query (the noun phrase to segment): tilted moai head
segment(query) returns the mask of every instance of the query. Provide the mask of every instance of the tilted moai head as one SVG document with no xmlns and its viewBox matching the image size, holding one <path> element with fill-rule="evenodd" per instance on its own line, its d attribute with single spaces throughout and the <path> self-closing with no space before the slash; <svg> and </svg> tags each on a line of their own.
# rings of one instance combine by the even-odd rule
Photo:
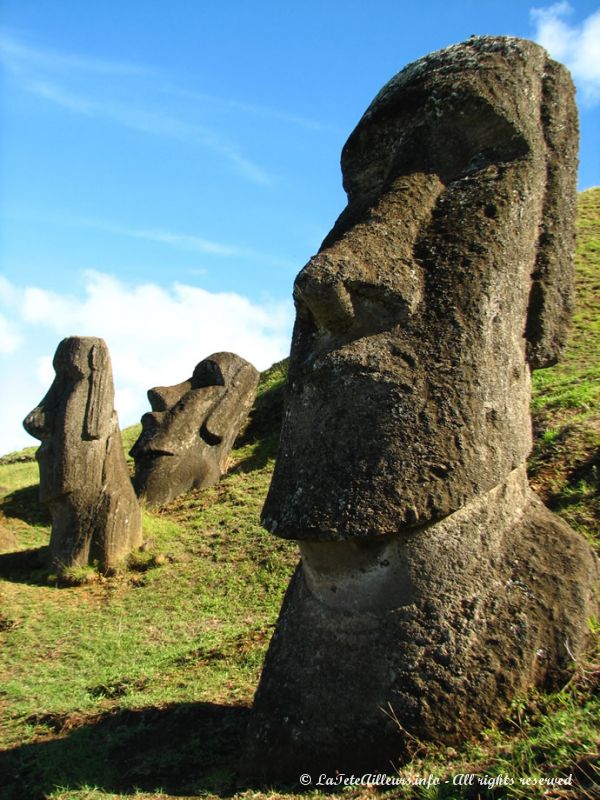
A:
<svg viewBox="0 0 600 800">
<path fill-rule="evenodd" d="M 552 364 L 560 352 L 569 318 L 577 155 L 577 121 L 571 81 L 566 70 L 533 43 L 504 38 L 479 38 L 422 59 L 403 70 L 384 87 L 363 116 L 342 151 L 342 170 L 349 203 L 318 252 L 298 275 L 293 289 L 297 312 L 289 370 L 287 410 L 275 472 L 264 513 L 265 527 L 283 537 L 334 540 L 385 534 L 441 518 L 494 485 L 525 459 L 531 445 L 529 368 Z"/>
<path fill-rule="evenodd" d="M 348 204 L 318 252 L 298 275 L 294 289 L 297 313 L 291 351 L 284 422 L 275 470 L 263 513 L 263 524 L 276 535 L 299 540 L 301 561 L 287 591 L 256 694 L 246 745 L 245 770 L 267 779 L 325 772 L 384 769 L 405 752 L 410 737 L 451 744 L 475 734 L 501 715 L 515 695 L 535 685 L 558 686 L 586 641 L 586 617 L 594 613 L 595 562 L 586 542 L 540 503 L 528 486 L 524 463 L 531 446 L 530 369 L 554 363 L 563 345 L 571 304 L 577 157 L 577 123 L 572 82 L 566 70 L 532 42 L 505 37 L 480 37 L 432 54 L 404 68 L 376 97 L 343 148 L 342 165 Z"/>
<path fill-rule="evenodd" d="M 68 337 L 59 344 L 53 362 L 56 376 L 47 394 L 38 406 L 28 414 L 23 423 L 27 432 L 43 442 L 36 453 L 40 472 L 40 501 L 49 505 L 52 515 L 51 556 L 55 565 L 60 568 L 97 562 L 102 569 L 112 568 L 132 549 L 141 543 L 141 519 L 137 501 L 127 471 L 114 404 L 113 378 L 108 348 L 102 339 L 90 337 Z"/>
<path fill-rule="evenodd" d="M 142 433 L 130 451 L 136 465 L 134 483 L 138 495 L 151 505 L 165 503 L 187 490 L 209 486 L 217 482 L 225 470 L 227 458 L 237 435 L 254 401 L 259 374 L 249 362 L 232 353 L 215 353 L 197 365 L 191 378 L 177 385 L 150 389 L 147 394 L 153 411 L 142 416 Z"/>
</svg>

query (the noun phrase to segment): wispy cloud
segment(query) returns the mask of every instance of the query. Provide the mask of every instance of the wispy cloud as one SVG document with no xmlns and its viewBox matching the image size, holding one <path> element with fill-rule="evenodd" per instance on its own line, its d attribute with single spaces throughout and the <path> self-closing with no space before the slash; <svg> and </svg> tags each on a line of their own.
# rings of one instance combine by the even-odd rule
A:
<svg viewBox="0 0 600 800">
<path fill-rule="evenodd" d="M 206 127 L 176 117 L 163 112 L 157 112 L 133 106 L 117 103 L 108 103 L 70 92 L 57 84 L 48 81 L 28 80 L 23 83 L 27 90 L 71 112 L 94 118 L 105 119 L 133 130 L 148 134 L 188 141 L 202 146 L 219 155 L 235 167 L 239 174 L 257 183 L 268 184 L 271 180 L 268 174 L 260 167 L 249 159 L 241 155 L 236 146 Z"/>
<path fill-rule="evenodd" d="M 532 9 L 530 13 L 535 29 L 534 39 L 545 47 L 554 58 L 565 63 L 572 72 L 574 80 L 582 90 L 585 100 L 591 104 L 600 101 L 600 9 L 586 17 L 580 24 L 570 25 L 566 19 L 574 11 L 570 3 L 563 0 L 550 6 Z"/>
<path fill-rule="evenodd" d="M 196 235 L 182 233 L 152 228 L 130 228 L 100 220 L 84 219 L 72 219 L 69 224 L 81 227 L 94 229 L 117 235 L 150 241 L 200 253 L 222 256 L 235 256 L 243 254 L 243 250 L 239 247 L 212 241 Z"/>
<path fill-rule="evenodd" d="M 158 229 L 150 229 L 146 230 L 138 229 L 123 231 L 126 235 L 137 238 L 174 246 L 193 251 L 208 254 L 227 256 L 239 255 L 241 251 L 239 248 L 228 246 L 207 240 L 194 235 L 182 234 L 174 233 Z"/>
<path fill-rule="evenodd" d="M 210 255 L 245 258 L 273 266 L 289 269 L 297 267 L 297 263 L 268 253 L 261 252 L 243 245 L 233 245 L 212 241 L 196 235 L 153 228 L 130 228 L 100 220 L 82 219 L 71 219 L 68 224 L 99 230 L 122 236 L 155 242 L 160 244 L 194 252 Z"/>
<path fill-rule="evenodd" d="M 151 77 L 155 79 L 160 77 L 158 71 L 151 67 L 128 62 L 95 59 L 79 55 L 63 53 L 41 47 L 33 47 L 6 33 L 0 32 L 0 57 L 12 71 L 21 73 L 33 70 L 47 72 L 77 71 L 110 76 Z M 267 106 L 239 101 L 234 99 L 217 97 L 207 93 L 190 90 L 163 79 L 162 83 L 155 84 L 156 88 L 165 94 L 198 101 L 207 105 L 264 118 L 276 120 L 313 131 L 332 130 L 333 126 L 305 116 Z"/>
<path fill-rule="evenodd" d="M 71 228 L 93 230 L 116 236 L 148 241 L 186 251 L 226 258 L 236 257 L 283 269 L 293 270 L 298 268 L 298 261 L 249 247 L 242 243 L 230 243 L 211 240 L 195 233 L 169 230 L 161 227 L 143 227 L 123 224 L 108 220 L 90 217 L 82 217 L 68 213 L 49 213 L 45 211 L 37 213 L 30 209 L 20 212 L 11 211 L 6 218 L 30 224 L 38 223 Z M 0 275 L 0 303 L 8 289 Z M 207 269 L 196 267 L 188 271 L 188 274 L 205 275 Z M 314 238 L 323 238 L 323 233 L 319 231 Z"/>
<path fill-rule="evenodd" d="M 229 111 L 234 114 L 268 119 L 312 131 L 334 130 L 333 126 L 287 111 L 228 98 L 221 98 L 179 86 L 164 74 L 150 67 L 127 62 L 91 58 L 30 45 L 13 35 L 0 32 L 0 58 L 25 90 L 71 113 L 108 121 L 148 135 L 167 137 L 189 142 L 205 148 L 223 159 L 240 175 L 255 183 L 268 184 L 273 181 L 267 171 L 245 155 L 237 144 L 208 126 L 190 121 L 188 114 L 173 114 L 165 110 L 164 98 L 194 100 L 196 109 L 204 112 Z M 132 79 L 136 85 L 131 91 L 134 102 L 116 102 L 112 91 L 108 101 L 99 97 L 97 87 L 92 88 L 86 78 L 93 75 L 109 80 L 117 78 Z M 149 104 L 140 104 L 139 98 L 144 95 L 153 98 Z M 121 80 L 118 90 L 122 91 L 130 83 Z M 80 88 L 76 92 L 71 88 L 75 80 Z"/>
<path fill-rule="evenodd" d="M 0 56 L 8 67 L 20 73 L 23 69 L 35 67 L 44 70 L 76 70 L 100 74 L 123 76 L 145 76 L 152 75 L 154 71 L 150 68 L 136 64 L 125 62 L 104 60 L 62 53 L 49 49 L 29 46 L 10 34 L 0 32 Z"/>
<path fill-rule="evenodd" d="M 0 57 L 23 89 L 71 113 L 104 120 L 149 135 L 171 138 L 197 145 L 220 157 L 240 175 L 255 183 L 270 184 L 271 178 L 264 169 L 243 154 L 238 146 L 227 138 L 209 127 L 168 112 L 156 102 L 153 107 L 139 104 L 139 96 L 153 90 L 157 73 L 147 67 L 121 62 L 91 59 L 30 46 L 7 34 L 0 34 Z M 144 92 L 139 92 L 139 86 L 130 92 L 136 99 L 132 102 L 107 101 L 98 97 L 97 89 L 91 89 L 87 81 L 85 91 L 74 91 L 67 87 L 76 78 L 80 81 L 92 72 L 113 81 L 108 85 L 109 93 L 115 78 L 129 77 L 137 81 L 144 79 Z M 124 89 L 122 80 L 119 88 Z"/>
<path fill-rule="evenodd" d="M 167 82 L 158 87 L 166 94 L 196 101 L 223 110 L 227 110 L 278 121 L 312 131 L 339 131 L 335 126 L 304 116 L 266 106 L 238 101 L 233 99 L 216 97 L 207 93 L 194 91 L 182 88 Z"/>
</svg>

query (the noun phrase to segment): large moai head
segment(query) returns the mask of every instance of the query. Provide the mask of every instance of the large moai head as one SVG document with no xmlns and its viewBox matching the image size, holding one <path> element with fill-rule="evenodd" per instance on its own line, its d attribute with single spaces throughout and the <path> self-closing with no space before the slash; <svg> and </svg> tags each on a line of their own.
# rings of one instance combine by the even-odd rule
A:
<svg viewBox="0 0 600 800">
<path fill-rule="evenodd" d="M 167 502 L 185 491 L 208 486 L 217 482 L 225 470 L 227 458 L 237 435 L 254 401 L 259 376 L 257 370 L 248 362 L 233 353 L 224 352 L 214 354 L 197 364 L 191 378 L 177 385 L 150 389 L 147 394 L 153 411 L 142 416 L 142 432 L 130 452 L 136 464 L 134 483 L 138 495 L 151 505 Z"/>
<path fill-rule="evenodd" d="M 257 690 L 246 742 L 244 770 L 263 779 L 386 769 L 421 739 L 456 745 L 501 716 L 513 698 L 533 686 L 560 687 L 587 641 L 586 619 L 595 613 L 595 561 L 587 542 L 541 504 L 529 487 L 524 463 L 531 445 L 530 369 L 554 363 L 563 343 L 571 306 L 577 131 L 573 86 L 566 70 L 532 42 L 503 37 L 482 37 L 442 50 L 409 65 L 381 90 L 348 140 L 341 159 L 348 204 L 318 252 L 298 275 L 294 289 L 296 312 L 280 450 L 262 518 L 266 528 L 281 536 L 299 540 L 301 560 L 287 590 Z"/>
<path fill-rule="evenodd" d="M 562 346 L 570 310 L 577 157 L 577 120 L 572 83 L 566 70 L 533 42 L 501 37 L 483 37 L 440 51 L 409 65 L 384 87 L 367 110 L 343 149 L 342 168 L 348 204 L 320 249 L 299 274 L 293 287 L 297 313 L 291 352 L 286 413 L 278 459 L 262 520 L 269 530 L 284 537 L 313 540 L 338 540 L 385 534 L 441 518 L 494 486 L 525 460 L 530 448 L 530 369 L 554 363 Z"/>
<path fill-rule="evenodd" d="M 26 431 L 42 442 L 36 454 L 40 472 L 40 501 L 49 505 L 53 520 L 50 550 L 52 560 L 59 569 L 96 562 L 103 569 L 113 568 L 133 548 L 141 543 L 141 520 L 138 506 L 129 477 L 122 448 L 117 416 L 114 410 L 114 388 L 109 351 L 104 341 L 98 338 L 73 336 L 65 339 L 59 344 L 54 357 L 55 378 L 47 394 L 36 408 L 28 414 L 23 423 Z"/>
</svg>

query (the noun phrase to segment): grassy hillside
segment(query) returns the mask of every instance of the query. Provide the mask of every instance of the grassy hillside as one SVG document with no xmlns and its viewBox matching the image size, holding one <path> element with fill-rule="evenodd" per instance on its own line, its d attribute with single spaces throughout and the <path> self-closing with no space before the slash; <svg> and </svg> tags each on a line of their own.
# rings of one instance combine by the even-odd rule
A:
<svg viewBox="0 0 600 800">
<path fill-rule="evenodd" d="M 147 549 L 134 558 L 128 571 L 109 579 L 81 572 L 78 585 L 61 586 L 39 566 L 39 549 L 48 542 L 49 519 L 37 502 L 37 467 L 30 449 L 0 460 L 0 800 L 106 800 L 117 797 L 158 798 L 232 796 L 258 800 L 297 796 L 301 787 L 251 788 L 237 781 L 236 767 L 248 709 L 284 591 L 297 559 L 295 546 L 264 533 L 257 520 L 271 474 L 276 447 L 285 363 L 264 372 L 252 419 L 232 455 L 230 471 L 217 488 L 189 494 L 143 517 Z M 596 798 L 600 705 L 596 694 L 599 659 L 591 654 L 562 692 L 550 696 L 534 693 L 517 701 L 503 724 L 458 751 L 415 743 L 414 761 L 398 773 L 408 784 L 387 791 L 389 798 Z M 598 459 L 600 440 L 599 386 L 600 188 L 581 194 L 577 264 L 578 300 L 572 335 L 562 364 L 534 375 L 533 413 L 536 442 L 530 465 L 531 481 L 549 505 L 589 538 L 598 537 Z M 519 780 L 570 775 L 576 790 L 520 784 Z M 460 786 L 451 783 L 461 772 L 480 776 L 486 785 Z M 344 790 L 350 798 L 373 797 L 379 790 L 364 787 Z M 409 784 L 431 775 L 442 781 L 428 788 Z M 493 786 L 502 774 L 517 781 L 513 786 Z M 124 437 L 130 445 L 138 432 L 129 428 Z M 314 790 L 313 798 L 329 797 Z"/>
<path fill-rule="evenodd" d="M 534 395 L 532 405 L 536 443 L 530 462 L 530 481 L 548 505 L 562 516 L 575 528 L 586 534 L 598 535 L 600 514 L 599 474 L 600 460 L 600 189 L 596 188 L 582 193 L 579 198 L 576 287 L 576 309 L 570 338 L 562 362 L 553 368 L 539 371 L 533 374 Z"/>
</svg>

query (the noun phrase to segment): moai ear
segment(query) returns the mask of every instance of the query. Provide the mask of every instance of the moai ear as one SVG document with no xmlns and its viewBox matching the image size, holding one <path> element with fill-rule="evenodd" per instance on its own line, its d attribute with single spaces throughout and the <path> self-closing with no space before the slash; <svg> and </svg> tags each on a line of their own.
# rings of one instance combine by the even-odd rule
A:
<svg viewBox="0 0 600 800">
<path fill-rule="evenodd" d="M 527 356 L 531 369 L 547 367 L 557 363 L 564 346 L 571 316 L 574 285 L 573 270 L 574 235 L 577 197 L 576 188 L 576 173 L 578 142 L 578 125 L 573 86 L 569 73 L 563 66 L 549 59 L 545 67 L 542 90 L 541 113 L 546 149 L 546 187 L 538 241 L 536 263 L 532 278 L 526 327 Z"/>
<path fill-rule="evenodd" d="M 84 423 L 84 435 L 91 439 L 99 439 L 108 435 L 111 426 L 114 398 L 114 391 L 110 358 L 106 346 L 94 344 L 89 351 L 88 361 L 90 369 L 88 397 Z"/>
</svg>

